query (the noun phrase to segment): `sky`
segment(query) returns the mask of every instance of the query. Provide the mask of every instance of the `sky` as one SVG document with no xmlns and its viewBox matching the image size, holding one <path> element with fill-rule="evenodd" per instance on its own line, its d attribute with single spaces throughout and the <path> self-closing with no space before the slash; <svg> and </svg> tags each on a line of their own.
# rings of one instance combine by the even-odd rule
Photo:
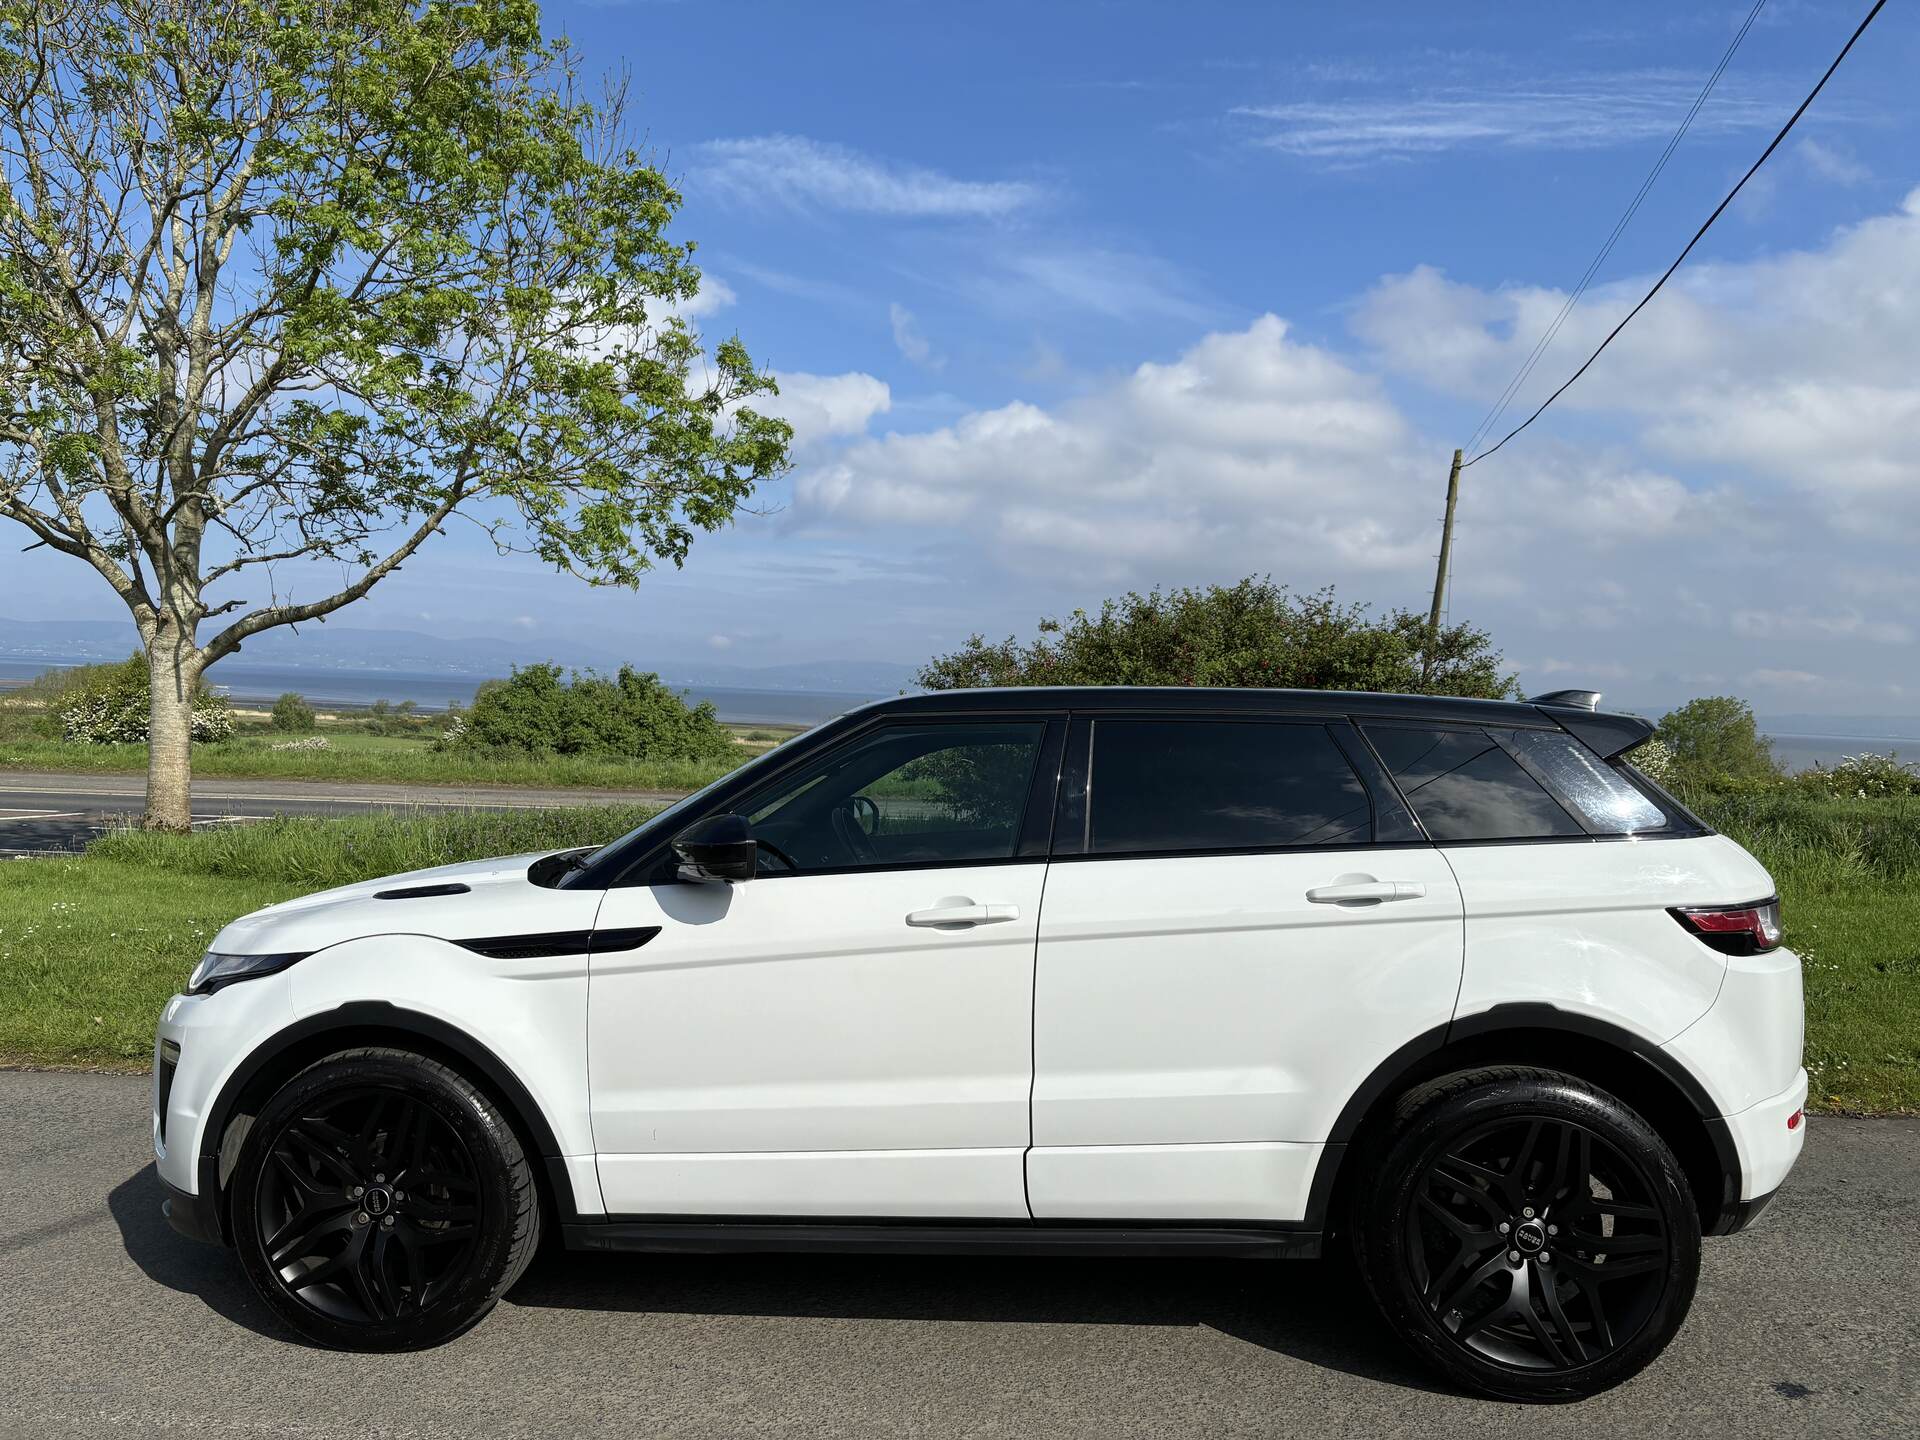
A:
<svg viewBox="0 0 1920 1440">
<path fill-rule="evenodd" d="M 694 658 L 748 665 L 839 659 L 919 662 L 980 632 L 997 639 L 1129 589 L 1232 581 L 1253 572 L 1382 608 L 1427 606 L 1450 452 L 1472 435 L 1596 253 L 1746 14 L 1749 5 L 1023 3 L 552 3 L 544 11 L 594 71 L 627 72 L 648 145 L 686 197 L 674 233 L 698 241 L 705 288 L 685 313 L 710 341 L 735 332 L 782 384 L 776 408 L 796 426 L 795 466 L 739 523 L 628 592 L 589 589 L 456 531 L 333 623 L 524 638 L 529 660 L 583 632 L 649 666 Z M 1528 690 L 1590 685 L 1626 700 L 1737 692 L 1766 712 L 1920 715 L 1920 94 L 1920 16 L 1893 5 L 1686 267 L 1570 393 L 1513 444 L 1464 473 L 1449 616 L 1487 627 Z M 1565 378 L 1662 270 L 1815 81 L 1867 5 L 1772 0 L 1579 306 L 1520 391 L 1504 431 Z M 114 596 L 83 566 L 42 551 L 14 560 L 3 611 L 17 618 L 118 618 Z"/>
</svg>

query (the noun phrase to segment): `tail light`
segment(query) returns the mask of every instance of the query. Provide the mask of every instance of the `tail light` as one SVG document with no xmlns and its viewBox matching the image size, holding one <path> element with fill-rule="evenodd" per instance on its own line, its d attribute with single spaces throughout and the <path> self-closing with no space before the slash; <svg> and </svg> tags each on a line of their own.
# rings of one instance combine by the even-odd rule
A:
<svg viewBox="0 0 1920 1440">
<path fill-rule="evenodd" d="M 1779 899 L 1774 897 L 1764 901 L 1731 907 L 1679 907 L 1669 910 L 1678 922 L 1704 943 L 1726 954 L 1740 956 L 1764 953 L 1779 946 L 1782 936 Z"/>
</svg>

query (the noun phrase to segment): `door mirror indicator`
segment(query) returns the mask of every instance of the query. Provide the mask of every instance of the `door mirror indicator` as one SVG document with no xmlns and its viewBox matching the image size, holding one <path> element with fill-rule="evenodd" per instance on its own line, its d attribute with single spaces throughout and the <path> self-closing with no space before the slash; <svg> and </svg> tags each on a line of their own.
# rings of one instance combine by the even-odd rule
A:
<svg viewBox="0 0 1920 1440">
<path fill-rule="evenodd" d="M 748 820 L 742 815 L 729 813 L 709 817 L 684 830 L 673 842 L 673 849 L 679 861 L 677 876 L 683 880 L 705 883 L 745 882 L 756 877 L 758 850 Z"/>
</svg>

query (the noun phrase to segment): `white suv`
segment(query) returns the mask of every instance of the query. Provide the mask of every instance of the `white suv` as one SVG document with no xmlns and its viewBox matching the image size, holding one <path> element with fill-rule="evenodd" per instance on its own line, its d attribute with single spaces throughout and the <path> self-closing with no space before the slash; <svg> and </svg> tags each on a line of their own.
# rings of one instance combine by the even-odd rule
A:
<svg viewBox="0 0 1920 1440">
<path fill-rule="evenodd" d="M 267 1304 L 312 1341 L 367 1350 L 429 1346 L 476 1323 L 520 1274 L 543 1233 L 599 1251 L 812 1250 L 1314 1257 L 1341 1234 L 1392 1327 L 1457 1382 L 1508 1397 L 1563 1398 L 1615 1384 L 1657 1355 L 1682 1322 L 1695 1289 L 1701 1238 L 1747 1224 L 1788 1174 L 1803 1141 L 1802 986 L 1765 869 L 1622 761 L 1650 728 L 1572 691 L 1525 703 L 1257 690 L 1030 689 L 926 694 L 868 706 L 792 741 L 601 849 L 443 867 L 271 906 L 226 926 L 159 1024 L 153 1142 L 176 1228 L 232 1244 Z"/>
</svg>

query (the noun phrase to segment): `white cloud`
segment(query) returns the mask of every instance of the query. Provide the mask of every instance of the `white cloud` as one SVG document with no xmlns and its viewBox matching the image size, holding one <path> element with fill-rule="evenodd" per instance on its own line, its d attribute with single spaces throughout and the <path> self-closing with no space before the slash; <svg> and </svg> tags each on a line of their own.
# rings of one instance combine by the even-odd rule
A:
<svg viewBox="0 0 1920 1440">
<path fill-rule="evenodd" d="M 1629 146 L 1669 138 L 1699 91 L 1699 75 L 1678 71 L 1635 72 L 1446 86 L 1419 91 L 1397 85 L 1373 94 L 1237 107 L 1230 113 L 1255 127 L 1255 144 L 1315 161 L 1349 164 L 1472 148 L 1575 150 Z M 1779 123 L 1777 96 L 1732 79 L 1724 79 L 1692 125 L 1697 134 L 1730 133 Z"/>
<path fill-rule="evenodd" d="M 775 134 L 706 142 L 695 150 L 702 183 L 709 189 L 747 205 L 779 204 L 798 209 L 818 208 L 876 215 L 917 218 L 997 218 L 1039 204 L 1045 191 L 1031 182 L 964 180 L 933 169 L 888 162 L 844 146 L 793 135 Z"/>
<path fill-rule="evenodd" d="M 1864 183 L 1872 178 L 1872 170 L 1843 148 L 1808 137 L 1799 142 L 1796 153 L 1808 170 L 1821 178 L 1843 185 L 1855 185 Z"/>
<path fill-rule="evenodd" d="M 1819 502 L 1808 519 L 1853 534 L 1920 539 L 1920 306 L 1920 190 L 1897 211 L 1839 231 L 1824 248 L 1683 270 L 1521 445 L 1531 457 L 1546 437 L 1579 426 L 1578 411 L 1627 422 L 1651 455 L 1666 463 L 1715 466 L 1755 495 L 1782 484 Z M 1562 292 L 1526 287 L 1488 292 L 1423 268 L 1381 281 L 1353 314 L 1354 329 L 1391 368 L 1482 407 L 1506 384 L 1564 299 Z M 1589 295 L 1575 311 L 1494 436 L 1524 418 L 1592 349 L 1646 287 L 1640 278 Z M 1521 462 L 1510 448 L 1488 467 Z"/>
<path fill-rule="evenodd" d="M 936 370 L 944 366 L 944 358 L 935 354 L 929 341 L 920 330 L 913 314 L 903 306 L 896 302 L 889 305 L 889 318 L 895 344 L 903 356 L 916 365 Z"/>
<path fill-rule="evenodd" d="M 760 409 L 788 420 L 795 428 L 797 445 L 806 446 L 831 438 L 863 434 L 872 418 L 891 409 L 891 392 L 887 383 L 860 371 L 828 376 L 784 371 L 777 376 L 780 394 L 760 401 Z"/>
</svg>

